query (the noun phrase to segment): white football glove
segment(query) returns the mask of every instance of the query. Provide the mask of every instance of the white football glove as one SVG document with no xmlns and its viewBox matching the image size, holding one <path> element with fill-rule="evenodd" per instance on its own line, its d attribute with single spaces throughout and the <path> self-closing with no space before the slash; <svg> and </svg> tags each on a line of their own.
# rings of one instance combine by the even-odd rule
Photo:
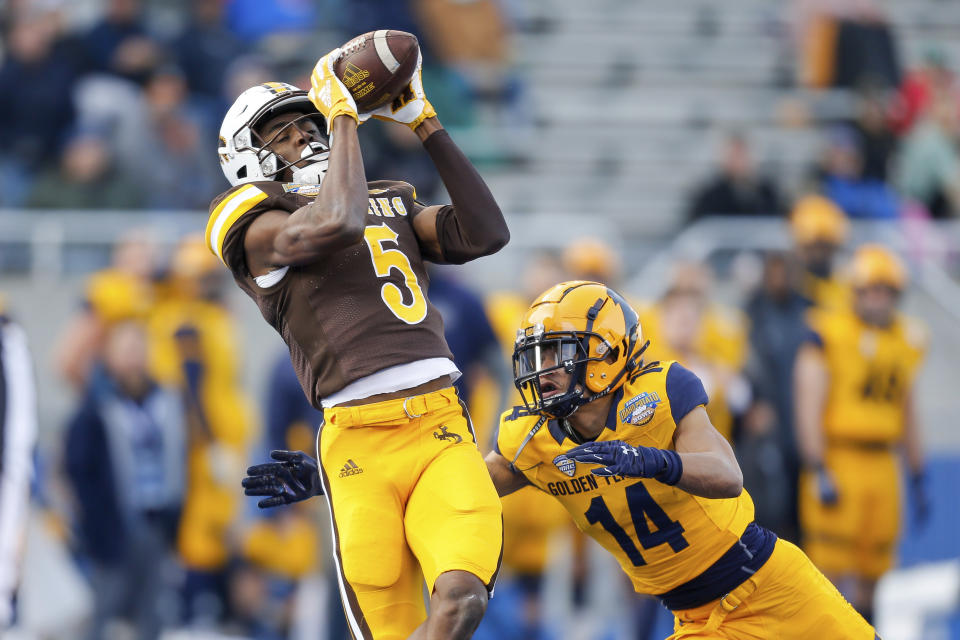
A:
<svg viewBox="0 0 960 640">
<path fill-rule="evenodd" d="M 363 121 L 359 117 L 354 99 L 347 88 L 334 72 L 334 65 L 342 54 L 342 49 L 336 48 L 321 58 L 317 63 L 311 75 L 311 88 L 307 95 L 310 100 L 326 120 L 328 136 L 332 130 L 333 119 L 340 115 L 347 115 L 359 123 Z"/>
<path fill-rule="evenodd" d="M 422 82 L 422 56 L 418 50 L 418 58 L 416 66 L 410 81 L 397 98 L 389 103 L 369 112 L 359 113 L 359 121 L 363 122 L 372 117 L 377 119 L 405 124 L 412 130 L 416 129 L 424 120 L 437 115 L 435 110 L 425 95 Z"/>
</svg>

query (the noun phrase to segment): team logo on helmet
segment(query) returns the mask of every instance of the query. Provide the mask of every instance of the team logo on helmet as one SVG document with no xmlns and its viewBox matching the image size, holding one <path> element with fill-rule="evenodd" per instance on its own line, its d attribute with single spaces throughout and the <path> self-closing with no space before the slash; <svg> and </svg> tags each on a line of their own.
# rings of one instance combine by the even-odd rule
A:
<svg viewBox="0 0 960 640">
<path fill-rule="evenodd" d="M 576 461 L 569 459 L 564 455 L 562 454 L 554 458 L 553 462 L 560 471 L 568 476 L 573 477 L 576 471 Z"/>
</svg>

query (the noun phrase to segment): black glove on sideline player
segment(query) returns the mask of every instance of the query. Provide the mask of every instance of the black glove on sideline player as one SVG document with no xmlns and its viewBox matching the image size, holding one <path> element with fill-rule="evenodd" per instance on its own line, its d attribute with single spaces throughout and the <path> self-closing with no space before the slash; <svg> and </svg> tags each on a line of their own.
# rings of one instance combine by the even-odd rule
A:
<svg viewBox="0 0 960 640">
<path fill-rule="evenodd" d="M 317 463 L 313 457 L 299 451 L 273 450 L 270 455 L 276 462 L 254 465 L 247 468 L 247 476 L 241 481 L 247 496 L 270 496 L 258 502 L 258 507 L 263 509 L 301 501 L 323 493 Z"/>
</svg>

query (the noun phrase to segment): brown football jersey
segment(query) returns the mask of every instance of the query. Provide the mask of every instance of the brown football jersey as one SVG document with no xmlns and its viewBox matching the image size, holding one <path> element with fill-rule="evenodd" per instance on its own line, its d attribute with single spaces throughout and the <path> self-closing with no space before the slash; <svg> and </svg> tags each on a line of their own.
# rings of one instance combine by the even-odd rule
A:
<svg viewBox="0 0 960 640">
<path fill-rule="evenodd" d="M 411 219 L 423 208 L 416 202 L 414 187 L 404 182 L 382 181 L 369 183 L 369 203 L 363 242 L 334 252 L 306 265 L 291 266 L 280 281 L 264 288 L 258 285 L 246 265 L 244 246 L 245 231 L 259 214 L 272 210 L 296 211 L 316 197 L 319 186 L 263 181 L 233 187 L 213 200 L 206 235 L 207 244 L 232 272 L 236 282 L 257 304 L 265 320 L 279 332 L 289 348 L 292 361 L 303 389 L 314 406 L 320 408 L 320 401 L 348 384 L 385 368 L 427 358 L 452 357 L 445 340 L 441 315 L 427 300 L 428 277 Z"/>
</svg>

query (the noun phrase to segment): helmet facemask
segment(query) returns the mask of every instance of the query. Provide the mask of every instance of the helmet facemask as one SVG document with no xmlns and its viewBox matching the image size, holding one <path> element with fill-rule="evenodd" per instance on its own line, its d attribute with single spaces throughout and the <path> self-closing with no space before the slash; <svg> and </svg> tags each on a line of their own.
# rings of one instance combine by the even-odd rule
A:
<svg viewBox="0 0 960 640">
<path fill-rule="evenodd" d="M 286 169 L 290 170 L 294 181 L 306 184 L 319 184 L 326 170 L 329 153 L 329 143 L 324 134 L 327 129 L 326 121 L 310 102 L 306 92 L 282 83 L 265 83 L 251 88 L 241 94 L 228 111 L 221 126 L 218 152 L 225 177 L 234 185 L 264 180 L 278 180 Z M 302 124 L 306 118 L 316 123 L 321 133 L 302 150 L 300 157 L 291 162 L 272 149 L 276 140 L 290 131 L 289 127 L 296 127 L 303 133 Z M 301 113 L 264 136 L 256 129 L 270 119 L 292 111 Z"/>
<path fill-rule="evenodd" d="M 545 332 L 542 325 L 535 325 L 531 329 L 518 331 L 513 358 L 514 379 L 527 412 L 546 414 L 552 418 L 565 418 L 573 414 L 581 405 L 594 399 L 585 385 L 586 364 L 593 361 L 602 361 L 605 356 L 589 357 L 589 341 L 593 338 L 603 342 L 602 336 L 591 332 Z M 566 389 L 558 389 L 555 382 L 549 379 L 550 373 L 561 369 L 571 376 Z"/>
<path fill-rule="evenodd" d="M 257 132 L 255 123 L 251 129 L 253 139 L 260 145 L 252 149 L 257 155 L 265 179 L 275 179 L 287 169 L 292 170 L 292 182 L 306 184 L 319 184 L 328 168 L 329 148 L 325 140 L 315 140 L 308 143 L 303 149 L 299 160 L 289 161 L 273 150 L 272 145 L 291 128 L 295 128 L 303 134 L 308 135 L 298 126 L 305 120 L 314 120 L 315 114 L 305 113 L 291 120 L 278 129 L 265 141 Z M 303 162 L 308 162 L 303 166 L 296 166 Z M 280 114 L 268 113 L 271 117 Z"/>
<path fill-rule="evenodd" d="M 556 285 L 540 296 L 530 307 L 517 334 L 513 356 L 514 382 L 520 392 L 526 411 L 558 419 L 570 417 L 579 407 L 616 391 L 643 364 L 643 354 L 648 343 L 640 345 L 641 332 L 637 314 L 621 295 L 604 285 L 586 281 L 573 281 Z M 558 381 L 556 372 L 561 369 L 570 376 Z M 567 388 L 558 389 L 558 384 Z"/>
</svg>

